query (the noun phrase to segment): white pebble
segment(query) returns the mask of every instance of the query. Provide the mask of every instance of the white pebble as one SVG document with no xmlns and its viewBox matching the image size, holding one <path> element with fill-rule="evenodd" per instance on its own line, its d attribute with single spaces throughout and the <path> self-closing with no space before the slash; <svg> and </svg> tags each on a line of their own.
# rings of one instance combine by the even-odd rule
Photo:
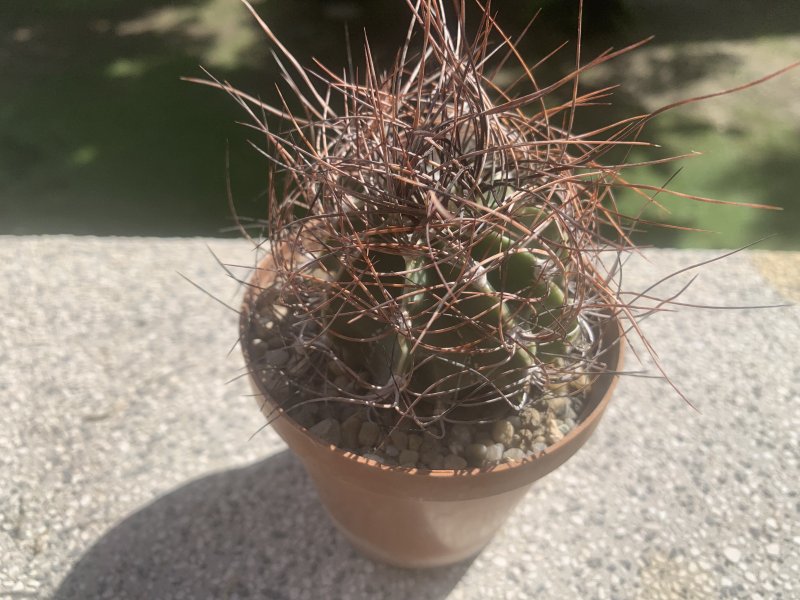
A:
<svg viewBox="0 0 800 600">
<path fill-rule="evenodd" d="M 508 562 L 506 558 L 502 556 L 497 556 L 493 557 L 492 562 L 495 567 L 501 568 L 505 568 L 508 566 Z"/>
<path fill-rule="evenodd" d="M 733 563 L 737 563 L 741 558 L 742 555 L 740 550 L 732 547 L 728 547 L 723 550 L 723 554 L 726 559 Z"/>
<path fill-rule="evenodd" d="M 487 463 L 499 462 L 502 458 L 503 453 L 505 449 L 502 443 L 496 443 L 488 446 L 486 455 L 485 459 Z"/>
</svg>

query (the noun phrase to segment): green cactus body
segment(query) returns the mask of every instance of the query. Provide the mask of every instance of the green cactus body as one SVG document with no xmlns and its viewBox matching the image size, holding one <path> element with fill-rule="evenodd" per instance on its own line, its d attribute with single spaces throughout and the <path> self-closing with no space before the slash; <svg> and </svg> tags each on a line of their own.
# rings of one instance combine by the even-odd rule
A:
<svg viewBox="0 0 800 600">
<path fill-rule="evenodd" d="M 419 414 L 436 415 L 472 405 L 496 403 L 496 411 L 522 406 L 531 390 L 531 378 L 542 364 L 568 352 L 570 341 L 563 336 L 563 314 L 568 311 L 569 299 L 562 271 L 553 267 L 567 243 L 556 222 L 544 222 L 542 209 L 525 207 L 513 213 L 510 224 L 479 223 L 476 231 L 465 231 L 458 241 L 462 248 L 428 247 L 422 240 L 403 255 L 374 251 L 364 255 L 358 252 L 340 258 L 344 263 L 333 273 L 327 310 L 329 342 L 353 370 L 366 371 L 375 386 L 386 386 L 390 380 L 407 391 L 407 400 Z M 574 338 L 578 329 L 574 318 L 568 324 Z M 363 236 L 363 230 L 352 235 Z"/>
</svg>

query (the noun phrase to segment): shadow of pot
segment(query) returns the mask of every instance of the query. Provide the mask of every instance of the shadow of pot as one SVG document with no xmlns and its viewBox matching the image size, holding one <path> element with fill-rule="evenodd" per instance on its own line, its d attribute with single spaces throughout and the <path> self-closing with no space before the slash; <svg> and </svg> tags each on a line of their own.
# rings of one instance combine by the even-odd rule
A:
<svg viewBox="0 0 800 600">
<path fill-rule="evenodd" d="M 250 318 L 258 291 L 270 282 L 272 275 L 269 255 L 255 272 L 241 310 L 240 337 L 251 385 L 262 411 L 276 431 L 300 459 L 315 485 L 321 500 L 333 522 L 355 547 L 370 557 L 395 566 L 415 568 L 449 565 L 476 555 L 491 539 L 533 483 L 564 463 L 587 441 L 596 428 L 609 402 L 623 364 L 624 337 L 618 319 L 605 321 L 602 337 L 607 341 L 604 356 L 608 369 L 595 380 L 576 427 L 563 438 L 535 457 L 482 469 L 448 470 L 426 470 L 387 466 L 328 444 L 312 435 L 278 407 L 270 397 L 264 373 L 255 368 L 249 342 Z"/>
<path fill-rule="evenodd" d="M 298 459 L 285 450 L 255 464 L 211 474 L 185 484 L 160 497 L 114 525 L 82 555 L 51 597 L 56 600 L 185 598 L 189 599 L 266 598 L 277 600 L 293 598 L 335 598 L 405 600 L 409 598 L 434 599 L 446 597 L 468 569 L 468 563 L 431 571 L 410 572 L 374 563 L 358 555 L 329 522 Z"/>
</svg>

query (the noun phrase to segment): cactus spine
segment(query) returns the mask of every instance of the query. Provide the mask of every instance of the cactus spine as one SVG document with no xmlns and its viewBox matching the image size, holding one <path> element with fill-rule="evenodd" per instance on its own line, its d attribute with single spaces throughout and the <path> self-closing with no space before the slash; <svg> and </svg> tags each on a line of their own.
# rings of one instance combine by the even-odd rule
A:
<svg viewBox="0 0 800 600">
<path fill-rule="evenodd" d="M 599 233 L 599 222 L 610 215 L 600 203 L 607 189 L 593 161 L 599 146 L 554 125 L 587 99 L 575 96 L 572 102 L 548 108 L 529 70 L 533 92 L 517 97 L 496 88 L 485 70 L 491 54 L 488 37 L 500 28 L 487 16 L 473 43 L 466 41 L 460 12 L 455 34 L 449 30 L 441 4 L 428 0 L 415 3 L 411 31 L 421 32 L 421 51 L 411 52 L 411 33 L 392 70 L 379 75 L 368 56 L 363 82 L 324 71 L 325 91 L 317 91 L 303 70 L 298 83 L 288 77 L 304 108 L 305 119 L 271 107 L 288 127 L 278 132 L 256 119 L 273 149 L 266 154 L 287 176 L 286 188 L 272 201 L 268 234 L 276 267 L 275 296 L 289 314 L 281 329 L 289 346 L 302 354 L 307 366 L 296 396 L 302 401 L 339 400 L 387 408 L 423 427 L 447 421 L 491 421 L 545 398 L 553 387 L 586 379 L 593 371 L 597 346 L 589 311 L 607 306 L 595 259 L 605 244 Z M 337 113 L 330 98 L 338 95 L 343 104 Z M 307 86 L 308 98 L 298 91 Z"/>
</svg>

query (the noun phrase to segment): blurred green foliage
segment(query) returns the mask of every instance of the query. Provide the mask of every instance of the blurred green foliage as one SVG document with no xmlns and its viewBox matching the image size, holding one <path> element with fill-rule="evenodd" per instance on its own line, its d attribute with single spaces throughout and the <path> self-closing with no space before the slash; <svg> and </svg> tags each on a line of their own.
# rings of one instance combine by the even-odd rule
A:
<svg viewBox="0 0 800 600">
<path fill-rule="evenodd" d="M 226 199 L 226 154 L 230 154 L 230 177 L 238 211 L 245 217 L 258 217 L 265 209 L 266 166 L 247 140 L 262 144 L 255 134 L 233 124 L 244 115 L 225 94 L 180 81 L 180 76 L 202 76 L 200 66 L 273 103 L 279 75 L 262 34 L 238 0 L 103 0 L 41 0 L 34 3 L 1 3 L 0 17 L 0 234 L 58 233 L 140 235 L 233 235 Z M 669 187 L 726 200 L 768 203 L 785 207 L 783 213 L 703 206 L 660 196 L 676 224 L 721 232 L 703 235 L 659 228 L 646 240 L 663 245 L 731 247 L 777 232 L 765 246 L 800 249 L 800 217 L 793 178 L 800 146 L 800 75 L 792 73 L 758 90 L 711 102 L 711 109 L 687 108 L 664 116 L 647 129 L 647 137 L 664 146 L 649 154 L 635 153 L 636 160 L 696 150 L 707 155 L 688 161 Z M 587 79 L 587 87 L 621 80 L 625 86 L 615 94 L 614 106 L 589 110 L 580 123 L 583 127 L 646 111 L 673 99 L 741 83 L 800 58 L 800 3 L 709 0 L 701 3 L 684 0 L 595 0 L 586 3 L 583 29 L 585 58 L 609 46 L 620 47 L 655 32 L 656 38 L 637 60 L 621 60 Z M 297 0 L 290 2 L 263 0 L 253 3 L 285 43 L 308 66 L 315 55 L 337 71 L 346 66 L 345 21 L 348 26 L 357 65 L 365 30 L 379 63 L 388 65 L 409 21 L 404 0 Z M 576 38 L 577 1 L 544 0 L 537 2 L 494 1 L 502 25 L 512 36 L 519 33 L 540 7 L 541 14 L 519 48 L 534 63 L 563 41 Z M 541 80 L 550 81 L 574 63 L 574 42 L 541 69 Z M 671 178 L 680 166 L 668 165 L 631 172 L 637 182 L 659 185 Z M 628 210 L 637 210 L 637 200 L 622 194 Z"/>
</svg>

